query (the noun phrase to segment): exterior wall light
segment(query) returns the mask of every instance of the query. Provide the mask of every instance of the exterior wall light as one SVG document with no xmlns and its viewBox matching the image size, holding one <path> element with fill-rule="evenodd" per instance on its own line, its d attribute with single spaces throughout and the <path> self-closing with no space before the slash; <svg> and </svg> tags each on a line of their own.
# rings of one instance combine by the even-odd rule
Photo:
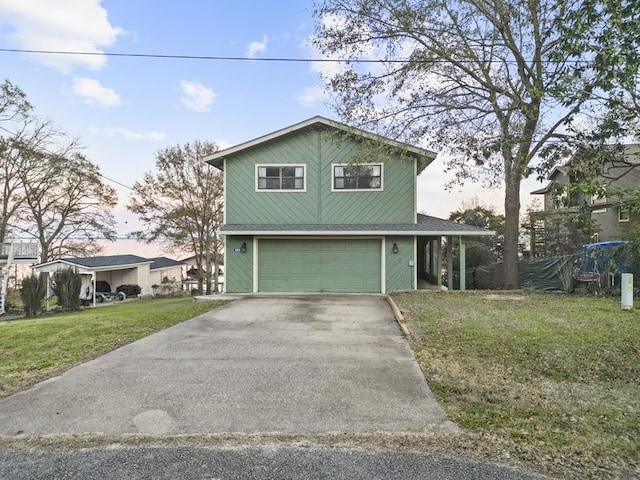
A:
<svg viewBox="0 0 640 480">
<path fill-rule="evenodd" d="M 393 254 L 397 254 L 399 251 L 398 247 L 396 242 L 393 243 L 392 252 Z"/>
<path fill-rule="evenodd" d="M 245 242 L 243 242 L 240 248 L 240 252 L 242 253 L 246 253 L 247 251 L 247 246 Z"/>
</svg>

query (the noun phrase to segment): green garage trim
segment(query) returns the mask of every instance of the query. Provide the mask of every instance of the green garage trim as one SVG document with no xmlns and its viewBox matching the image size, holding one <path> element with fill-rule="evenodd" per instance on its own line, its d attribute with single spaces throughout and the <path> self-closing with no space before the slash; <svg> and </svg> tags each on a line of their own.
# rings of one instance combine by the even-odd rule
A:
<svg viewBox="0 0 640 480">
<path fill-rule="evenodd" d="M 378 293 L 382 291 L 381 282 L 382 274 L 381 239 L 348 239 L 338 238 L 336 239 L 258 239 L 258 291 L 265 292 L 341 292 Z"/>
</svg>

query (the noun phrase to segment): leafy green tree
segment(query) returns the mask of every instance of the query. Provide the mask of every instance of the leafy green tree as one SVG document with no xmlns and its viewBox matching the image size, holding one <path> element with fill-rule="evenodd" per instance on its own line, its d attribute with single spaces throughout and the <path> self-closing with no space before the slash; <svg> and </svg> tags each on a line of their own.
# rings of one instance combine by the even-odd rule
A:
<svg viewBox="0 0 640 480">
<path fill-rule="evenodd" d="M 492 237 L 481 237 L 467 241 L 466 256 L 467 269 L 499 261 L 502 257 L 502 244 L 504 236 L 504 226 L 505 220 L 504 215 L 497 214 L 494 207 L 482 205 L 476 197 L 471 203 L 464 203 L 459 210 L 452 212 L 449 216 L 449 220 L 486 229 L 495 231 L 496 235 Z M 453 259 L 458 259 L 454 253 Z"/>
<path fill-rule="evenodd" d="M 519 223 L 521 182 L 537 168 L 549 170 L 551 160 L 538 164 L 538 154 L 562 133 L 581 110 L 599 100 L 592 89 L 585 88 L 585 78 L 573 73 L 574 60 L 565 55 L 560 29 L 569 12 L 582 2 L 574 0 L 317 0 L 314 11 L 319 23 L 313 43 L 325 56 L 343 59 L 345 63 L 325 75 L 327 85 L 337 96 L 337 111 L 345 120 L 412 143 L 424 144 L 445 152 L 458 181 L 479 181 L 494 187 L 501 184 L 504 188 L 505 231 L 504 236 L 504 288 L 518 288 Z M 564 95 L 577 90 L 581 95 Z"/>
<path fill-rule="evenodd" d="M 206 283 L 206 294 L 211 293 L 211 278 L 215 281 L 213 287 L 217 291 L 217 274 L 210 274 L 218 271 L 218 262 L 221 246 L 216 234 L 222 222 L 223 196 L 223 183 L 221 174 L 204 161 L 205 157 L 217 151 L 215 143 L 197 142 L 167 147 L 156 154 L 156 173 L 149 172 L 145 174 L 143 181 L 134 183 L 127 209 L 137 214 L 145 229 L 133 233 L 133 236 L 150 242 L 159 238 L 168 239 L 174 247 L 182 251 L 191 252 L 195 255 L 198 278 L 198 290 L 201 294 Z"/>
<path fill-rule="evenodd" d="M 623 200 L 640 212 L 640 191 L 636 188 L 616 188 L 616 180 L 638 166 L 640 159 L 638 153 L 631 155 L 625 144 L 636 142 L 640 139 L 640 91 L 637 86 L 640 73 L 640 3 L 635 0 L 583 0 L 570 4 L 565 15 L 556 22 L 559 33 L 558 54 L 570 62 L 560 74 L 581 88 L 567 89 L 563 92 L 564 102 L 571 103 L 589 94 L 600 99 L 599 107 L 585 113 L 580 124 L 568 126 L 566 135 L 545 150 L 544 155 L 550 163 L 556 162 L 559 157 L 572 157 L 569 166 L 581 192 Z"/>
</svg>

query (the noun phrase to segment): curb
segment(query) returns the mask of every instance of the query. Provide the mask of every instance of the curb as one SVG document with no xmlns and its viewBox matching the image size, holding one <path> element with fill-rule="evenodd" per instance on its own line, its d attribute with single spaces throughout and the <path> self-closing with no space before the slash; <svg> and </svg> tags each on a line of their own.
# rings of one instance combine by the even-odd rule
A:
<svg viewBox="0 0 640 480">
<path fill-rule="evenodd" d="M 400 310 L 390 295 L 386 295 L 386 299 L 391 308 L 395 318 L 399 326 L 403 333 L 406 337 L 410 337 L 412 335 L 406 325 L 406 322 Z"/>
</svg>

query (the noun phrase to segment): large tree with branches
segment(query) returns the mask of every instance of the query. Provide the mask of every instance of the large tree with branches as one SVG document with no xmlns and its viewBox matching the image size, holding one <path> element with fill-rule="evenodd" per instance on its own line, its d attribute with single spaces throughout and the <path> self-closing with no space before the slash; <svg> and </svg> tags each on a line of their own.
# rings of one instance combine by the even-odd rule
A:
<svg viewBox="0 0 640 480">
<path fill-rule="evenodd" d="M 211 293 L 211 277 L 217 290 L 217 275 L 220 252 L 220 243 L 217 237 L 217 231 L 222 222 L 223 194 L 222 176 L 204 161 L 205 157 L 217 151 L 215 143 L 197 142 L 167 147 L 156 154 L 156 173 L 146 173 L 142 181 L 134 183 L 132 192 L 127 208 L 138 215 L 145 229 L 132 233 L 136 237 L 150 242 L 159 238 L 169 240 L 176 249 L 194 253 L 198 275 L 198 289 L 201 294 L 205 284 L 207 294 Z"/>
<path fill-rule="evenodd" d="M 84 156 L 74 143 L 64 147 L 56 153 L 49 151 L 33 150 L 26 146 L 22 149 L 22 156 L 29 158 L 30 168 L 21 171 L 19 175 L 23 186 L 24 203 L 17 211 L 13 224 L 15 229 L 36 237 L 40 247 L 40 260 L 43 262 L 67 256 L 77 256 L 94 254 L 102 250 L 98 240 L 104 239 L 113 241 L 116 237 L 115 222 L 112 211 L 117 203 L 117 194 L 113 188 L 104 183 L 98 167 Z"/>
<path fill-rule="evenodd" d="M 23 137 L 26 130 L 25 126 L 32 112 L 32 107 L 27 100 L 26 95 L 20 88 L 14 85 L 9 80 L 4 80 L 0 86 L 0 243 L 4 242 L 8 232 L 11 219 L 20 205 L 23 197 L 21 190 L 21 184 L 18 174 L 21 168 L 21 158 L 16 147 L 16 139 Z"/>
<path fill-rule="evenodd" d="M 117 201 L 117 195 L 114 189 L 105 184 L 97 166 L 85 157 L 77 140 L 71 139 L 49 120 L 42 120 L 36 116 L 23 91 L 6 79 L 0 86 L 0 243 L 4 240 L 9 231 L 38 240 L 40 248 L 40 261 L 44 262 L 69 255 L 85 255 L 100 251 L 99 239 L 115 240 L 114 219 L 111 212 Z"/>
<path fill-rule="evenodd" d="M 553 165 L 538 159 L 550 143 L 566 133 L 566 128 L 581 111 L 598 100 L 592 80 L 574 69 L 574 60 L 565 55 L 561 34 L 571 15 L 581 7 L 582 0 L 318 0 L 314 9 L 319 25 L 311 43 L 325 56 L 344 60 L 343 65 L 324 75 L 330 90 L 337 95 L 337 111 L 347 122 L 375 129 L 384 134 L 440 150 L 447 155 L 449 167 L 458 182 L 479 181 L 493 187 L 500 185 L 504 188 L 504 288 L 518 288 L 518 246 L 521 182 L 535 171 L 541 175 Z"/>
</svg>

